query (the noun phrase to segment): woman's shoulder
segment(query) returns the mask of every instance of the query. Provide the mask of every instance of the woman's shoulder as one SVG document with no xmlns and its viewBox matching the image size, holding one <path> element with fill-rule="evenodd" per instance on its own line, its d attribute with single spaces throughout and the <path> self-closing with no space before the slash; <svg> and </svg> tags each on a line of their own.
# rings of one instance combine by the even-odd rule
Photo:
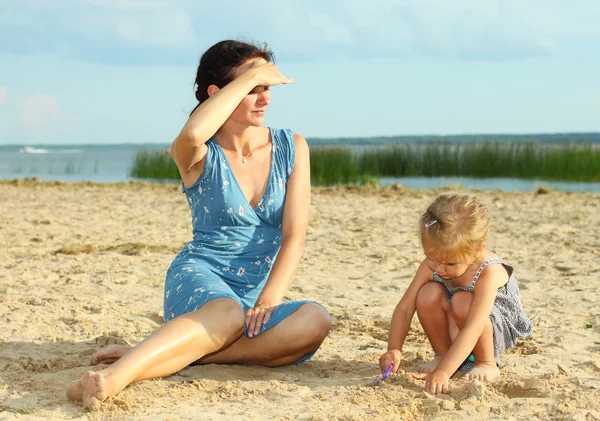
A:
<svg viewBox="0 0 600 421">
<path fill-rule="evenodd" d="M 294 152 L 299 151 L 304 151 L 308 150 L 308 144 L 304 136 L 294 132 L 290 129 L 282 129 L 270 127 L 269 128 L 274 136 L 274 142 L 287 149 Z"/>
<path fill-rule="evenodd" d="M 308 150 L 308 144 L 306 140 L 302 135 L 295 133 L 293 133 L 294 143 L 295 149 L 298 151 L 303 151 Z"/>
<path fill-rule="evenodd" d="M 296 143 L 300 141 L 301 142 L 306 142 L 306 140 L 303 136 L 299 134 L 294 132 L 292 129 L 288 128 L 284 128 L 268 127 L 268 131 L 269 130 L 277 136 L 281 138 L 281 137 L 285 137 L 291 140 L 292 138 L 295 142 Z"/>
</svg>

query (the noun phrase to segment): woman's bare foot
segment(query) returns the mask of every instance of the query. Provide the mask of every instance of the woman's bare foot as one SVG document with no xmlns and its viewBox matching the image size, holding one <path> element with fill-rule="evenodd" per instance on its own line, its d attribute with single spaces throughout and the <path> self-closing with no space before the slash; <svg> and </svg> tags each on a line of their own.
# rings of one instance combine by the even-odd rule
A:
<svg viewBox="0 0 600 421">
<path fill-rule="evenodd" d="M 430 361 L 422 364 L 417 367 L 417 372 L 421 373 L 425 373 L 432 372 L 438 365 L 442 359 L 443 359 L 444 355 L 435 355 L 435 357 Z"/>
<path fill-rule="evenodd" d="M 100 407 L 102 402 L 107 398 L 107 394 L 105 390 L 105 383 L 104 378 L 101 374 L 89 371 L 82 376 L 82 378 L 72 383 L 72 384 L 67 390 L 67 396 L 70 400 L 82 402 L 83 406 L 90 410 L 98 410 Z"/>
<path fill-rule="evenodd" d="M 484 362 L 477 363 L 477 361 L 472 369 L 467 373 L 465 374 L 465 378 L 469 380 L 490 381 L 500 376 L 501 373 L 494 361 L 490 363 Z"/>
<path fill-rule="evenodd" d="M 115 362 L 125 355 L 131 348 L 130 346 L 118 345 L 110 345 L 93 354 L 90 361 L 90 365 L 105 364 L 111 364 Z"/>
</svg>

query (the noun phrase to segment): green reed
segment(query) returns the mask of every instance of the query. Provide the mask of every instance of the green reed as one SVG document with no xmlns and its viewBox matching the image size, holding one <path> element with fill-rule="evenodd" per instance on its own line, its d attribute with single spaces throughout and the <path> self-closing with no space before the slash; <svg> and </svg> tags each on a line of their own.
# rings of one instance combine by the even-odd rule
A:
<svg viewBox="0 0 600 421">
<path fill-rule="evenodd" d="M 310 151 L 311 169 L 311 183 L 317 185 L 347 184 L 358 181 L 361 177 L 359 165 L 357 157 L 353 155 L 351 150 L 343 148 L 315 148 Z"/>
<path fill-rule="evenodd" d="M 315 185 L 328 185 L 354 183 L 367 183 L 380 177 L 396 177 L 419 176 L 425 177 L 448 176 L 457 176 L 479 178 L 493 178 L 498 177 L 549 180 L 582 181 L 600 181 L 600 147 L 588 144 L 497 143 L 434 143 L 415 145 L 416 144 L 365 149 L 361 152 L 354 152 L 348 148 L 337 147 L 333 148 L 317 147 L 311 148 L 311 182 Z M 131 173 L 132 177 L 149 178 L 178 179 L 179 175 L 172 158 L 160 152 L 150 152 L 144 151 L 137 154 Z"/>
<path fill-rule="evenodd" d="M 154 151 L 139 151 L 135 156 L 133 165 L 130 173 L 132 177 L 154 179 L 179 179 L 180 177 L 178 170 L 171 156 L 165 155 L 164 152 Z"/>
<path fill-rule="evenodd" d="M 447 176 L 458 176 L 478 178 L 495 178 L 499 177 L 575 181 L 600 181 L 600 148 L 589 144 L 564 144 L 498 143 L 465 143 L 461 144 L 443 143 L 419 145 L 405 145 L 364 150 L 350 159 L 336 148 L 337 153 L 327 157 L 321 156 L 330 150 L 324 149 L 311 149 L 311 160 L 318 162 L 320 178 L 314 181 L 330 183 L 337 178 L 336 165 L 358 165 L 355 177 L 346 181 L 357 182 L 364 175 L 375 177 L 397 177 L 420 176 L 424 177 Z M 342 161 L 337 164 L 334 160 Z"/>
<path fill-rule="evenodd" d="M 64 174 L 72 174 L 81 173 L 83 170 L 83 161 L 80 160 L 78 164 L 75 163 L 75 160 L 70 160 L 66 162 L 63 170 Z"/>
</svg>

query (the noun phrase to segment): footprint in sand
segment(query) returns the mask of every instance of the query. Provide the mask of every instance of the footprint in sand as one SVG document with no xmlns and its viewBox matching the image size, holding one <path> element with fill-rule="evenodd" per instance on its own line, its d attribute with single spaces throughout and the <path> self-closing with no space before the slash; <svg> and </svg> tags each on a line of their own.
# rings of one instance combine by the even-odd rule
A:
<svg viewBox="0 0 600 421">
<path fill-rule="evenodd" d="M 116 336 L 108 335 L 104 335 L 98 337 L 94 339 L 94 343 L 99 346 L 116 345 L 130 346 L 130 344 L 124 339 Z"/>
<path fill-rule="evenodd" d="M 495 389 L 509 398 L 545 397 L 549 396 L 550 393 L 548 385 L 542 380 L 537 378 L 530 378 L 523 381 L 511 381 L 499 384 L 495 384 Z"/>
</svg>

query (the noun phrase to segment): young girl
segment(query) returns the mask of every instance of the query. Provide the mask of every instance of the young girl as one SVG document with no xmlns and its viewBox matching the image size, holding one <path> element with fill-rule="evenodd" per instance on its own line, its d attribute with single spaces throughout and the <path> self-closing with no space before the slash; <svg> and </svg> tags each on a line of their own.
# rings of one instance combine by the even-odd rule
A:
<svg viewBox="0 0 600 421">
<path fill-rule="evenodd" d="M 425 258 L 420 265 L 414 278 L 393 313 L 387 351 L 379 360 L 382 370 L 393 364 L 392 374 L 396 373 L 401 361 L 401 351 L 415 311 L 435 353 L 434 359 L 419 370 L 413 377 L 426 380 L 426 390 L 434 394 L 447 392 L 449 379 L 458 369 L 466 373 L 467 379 L 491 380 L 499 376 L 499 355 L 507 349 L 515 345 L 517 338 L 529 336 L 532 326 L 521 305 L 519 291 L 511 266 L 486 248 L 486 237 L 490 223 L 489 211 L 473 196 L 459 193 L 450 193 L 439 196 L 419 219 L 420 235 Z"/>
</svg>

